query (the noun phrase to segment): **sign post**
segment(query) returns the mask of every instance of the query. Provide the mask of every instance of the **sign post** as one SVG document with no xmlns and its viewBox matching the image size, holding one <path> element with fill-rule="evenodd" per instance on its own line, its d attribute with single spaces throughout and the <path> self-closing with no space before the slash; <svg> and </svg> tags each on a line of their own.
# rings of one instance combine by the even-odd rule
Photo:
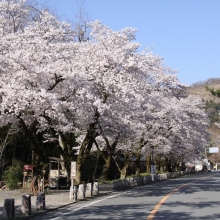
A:
<svg viewBox="0 0 220 220">
<path fill-rule="evenodd" d="M 26 164 L 28 165 L 24 165 L 23 168 L 23 189 L 27 189 L 29 188 L 31 183 L 33 179 L 34 178 L 33 173 L 34 166 L 32 165 Z"/>
<path fill-rule="evenodd" d="M 151 165 L 151 173 L 152 175 L 156 175 L 156 165 Z"/>
<path fill-rule="evenodd" d="M 70 200 L 74 200 L 75 202 L 76 198 L 76 187 L 74 187 L 74 179 L 76 179 L 76 161 L 72 161 L 71 164 L 71 180 L 70 195 Z"/>
</svg>

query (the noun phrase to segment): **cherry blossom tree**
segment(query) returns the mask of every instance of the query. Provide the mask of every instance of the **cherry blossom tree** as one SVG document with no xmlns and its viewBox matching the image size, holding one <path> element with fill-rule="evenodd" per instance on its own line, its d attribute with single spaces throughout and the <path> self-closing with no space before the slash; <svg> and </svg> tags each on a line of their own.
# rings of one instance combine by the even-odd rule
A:
<svg viewBox="0 0 220 220">
<path fill-rule="evenodd" d="M 69 56 L 73 55 L 75 50 L 74 46 L 67 45 L 68 42 L 72 42 L 73 37 L 73 31 L 69 29 L 71 25 L 60 22 L 47 12 L 42 11 L 40 21 L 32 21 L 27 24 L 23 32 L 10 33 L 2 37 L 1 46 L 1 98 L 1 111 L 2 123 L 7 123 L 16 120 L 20 123 L 38 155 L 43 155 L 43 148 L 36 143 L 36 139 L 33 135 L 40 131 L 50 130 L 63 131 L 69 130 L 68 126 L 71 127 L 72 122 L 67 124 L 67 109 L 71 112 L 71 106 L 64 99 L 66 90 L 60 85 L 64 80 L 64 75 L 69 73 L 68 67 L 72 68 L 70 63 L 66 64 Z M 74 81 L 72 77 L 65 86 L 70 87 Z M 70 49 L 71 53 L 67 54 Z M 71 94 L 69 89 L 68 95 Z M 51 127 L 52 120 L 54 123 Z M 68 127 L 63 126 L 64 124 Z"/>
<path fill-rule="evenodd" d="M 72 160 L 74 150 L 68 140 L 68 134 L 77 140 L 79 147 L 79 154 L 77 158 L 77 177 L 76 182 L 80 183 L 83 166 L 93 148 L 98 150 L 106 162 L 103 173 L 107 177 L 110 164 L 118 151 L 122 152 L 128 160 L 132 154 L 136 154 L 137 160 L 142 155 L 149 155 L 151 146 L 154 146 L 156 154 L 180 156 L 200 151 L 206 140 L 206 117 L 199 107 L 200 102 L 191 97 L 182 98 L 183 86 L 178 80 L 177 76 L 167 67 L 163 63 L 163 59 L 155 55 L 147 50 L 141 53 L 136 52 L 140 45 L 135 40 L 136 29 L 126 28 L 119 31 L 114 31 L 97 20 L 88 24 L 91 31 L 88 40 L 76 40 L 77 32 L 72 29 L 70 24 L 60 21 L 48 11 L 40 11 L 36 19 L 28 19 L 32 10 L 26 6 L 25 1 L 14 1 L 0 1 L 0 22 L 2 39 L 0 43 L 0 112 L 1 126 L 17 122 L 23 130 L 36 155 L 35 161 L 38 163 L 45 150 L 37 140 L 37 134 L 43 134 L 44 142 L 49 142 L 55 146 L 57 150 L 68 164 Z M 8 17 L 7 10 L 17 11 L 12 18 Z M 118 167 L 126 177 L 126 165 L 125 168 Z M 199 147 L 199 140 L 203 143 Z"/>
<path fill-rule="evenodd" d="M 83 56 L 88 75 L 92 73 L 91 80 L 96 85 L 92 88 L 96 88 L 100 98 L 94 103 L 98 106 L 99 115 L 98 126 L 102 141 L 101 145 L 106 147 L 109 153 L 108 157 L 103 155 L 107 165 L 111 159 L 110 155 L 114 154 L 116 145 L 123 136 L 123 130 L 130 130 L 130 134 L 126 132 L 126 136 L 133 136 L 137 140 L 142 134 L 147 122 L 143 118 L 148 119 L 152 117 L 152 112 L 158 104 L 154 96 L 163 97 L 168 94 L 173 95 L 183 86 L 178 81 L 175 75 L 167 73 L 171 70 L 164 67 L 162 63 L 162 59 L 150 53 L 137 54 L 136 51 L 139 45 L 133 42 L 135 34 L 135 29 L 126 29 L 119 32 L 115 32 L 104 26 L 99 21 L 92 24 L 93 29 L 91 35 L 93 37 L 91 41 L 95 42 L 90 50 L 92 54 L 88 53 Z M 128 149 L 129 145 L 124 145 L 124 150 Z M 111 128 L 111 133 L 109 129 L 105 129 L 106 127 Z M 88 42 L 89 47 L 92 42 Z M 94 143 L 98 146 L 98 142 Z"/>
<path fill-rule="evenodd" d="M 22 0 L 1 0 L 0 3 L 0 21 L 1 19 L 0 33 L 1 35 L 5 35 L 14 33 L 19 32 L 23 32 L 28 22 L 39 19 L 40 12 L 41 11 L 37 9 L 37 2 L 34 0 L 30 1 Z"/>
<path fill-rule="evenodd" d="M 146 131 L 146 135 L 144 138 L 146 145 L 142 146 L 142 153 L 147 154 L 151 153 L 151 148 L 154 147 L 154 157 L 164 155 L 162 156 L 168 158 L 184 157 L 185 160 L 189 160 L 192 155 L 192 151 L 197 153 L 197 155 L 193 157 L 200 157 L 203 150 L 207 143 L 208 137 L 207 127 L 208 125 L 208 120 L 207 116 L 202 108 L 202 101 L 195 97 L 190 96 L 188 97 L 183 97 L 179 99 L 175 97 L 164 97 L 160 102 L 161 106 L 154 113 L 154 119 L 149 122 Z"/>
</svg>

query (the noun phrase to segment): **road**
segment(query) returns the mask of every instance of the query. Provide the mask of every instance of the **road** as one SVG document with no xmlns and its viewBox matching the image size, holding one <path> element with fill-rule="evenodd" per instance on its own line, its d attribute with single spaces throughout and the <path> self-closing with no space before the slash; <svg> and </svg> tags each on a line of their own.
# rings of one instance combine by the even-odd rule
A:
<svg viewBox="0 0 220 220">
<path fill-rule="evenodd" d="M 143 186 L 133 188 L 129 190 L 118 192 L 114 192 L 110 195 L 102 197 L 97 197 L 91 200 L 78 202 L 70 206 L 53 211 L 36 217 L 31 219 L 51 220 L 90 219 L 118 219 L 122 220 L 129 219 L 143 219 L 148 220 L 155 219 L 175 220 L 216 219 L 220 219 L 220 172 L 206 172 L 208 173 L 203 173 L 165 181 Z"/>
</svg>

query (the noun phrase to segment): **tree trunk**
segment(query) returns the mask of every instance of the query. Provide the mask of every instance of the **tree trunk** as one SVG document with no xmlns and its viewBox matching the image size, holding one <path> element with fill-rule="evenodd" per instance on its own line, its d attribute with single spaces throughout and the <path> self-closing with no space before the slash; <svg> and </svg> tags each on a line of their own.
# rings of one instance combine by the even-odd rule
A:
<svg viewBox="0 0 220 220">
<path fill-rule="evenodd" d="M 92 131 L 88 131 L 86 136 L 82 144 L 81 145 L 79 152 L 79 154 L 77 158 L 76 167 L 76 178 L 75 182 L 76 184 L 80 184 L 81 181 L 82 167 L 85 162 L 85 161 L 89 154 L 93 143 L 94 143 L 94 137 L 92 133 Z"/>
<path fill-rule="evenodd" d="M 128 168 L 124 167 L 120 170 L 120 179 L 125 179 L 127 174 L 127 169 Z"/>
<path fill-rule="evenodd" d="M 164 155 L 160 156 L 160 170 L 158 171 L 165 172 L 166 170 L 166 165 L 165 167 L 166 162 L 165 164 L 165 158 L 162 156 Z"/>
<path fill-rule="evenodd" d="M 100 179 L 104 180 L 104 181 L 109 179 L 109 173 L 112 162 L 113 156 L 115 152 L 116 147 L 118 142 L 118 136 L 116 137 L 114 142 L 111 144 L 109 143 L 108 138 L 103 135 L 103 137 L 106 143 L 106 146 L 108 150 L 107 155 L 102 152 L 99 147 L 96 141 L 93 142 L 96 144 L 97 149 L 102 157 L 105 161 L 105 165 L 103 167 L 102 173 Z"/>
<path fill-rule="evenodd" d="M 136 175 L 139 176 L 140 176 L 141 162 L 140 163 L 141 155 L 141 146 L 137 149 L 136 154 Z"/>
<path fill-rule="evenodd" d="M 82 143 L 79 151 L 79 155 L 78 155 L 76 164 L 77 164 L 76 168 L 76 172 L 79 173 L 75 176 L 77 177 L 75 181 L 78 185 L 81 181 L 81 177 L 82 167 L 89 155 L 94 142 L 95 142 L 95 139 L 98 134 L 97 135 L 95 127 L 98 123 L 99 115 L 98 109 L 96 109 L 94 115 L 94 123 L 90 124 L 89 128 L 87 131 L 86 137 L 85 138 Z"/>
<path fill-rule="evenodd" d="M 158 172 L 162 171 L 161 170 L 161 155 L 159 154 L 156 159 L 158 168 Z"/>
<path fill-rule="evenodd" d="M 81 163 L 77 162 L 79 163 L 76 163 L 76 179 L 74 181 L 74 185 L 79 185 L 81 181 Z"/>
<path fill-rule="evenodd" d="M 92 181 L 95 181 L 96 173 L 99 161 L 100 155 L 98 152 L 97 155 L 94 169 L 92 177 Z"/>
<path fill-rule="evenodd" d="M 172 172 L 171 164 L 169 159 L 167 158 L 165 158 L 165 163 L 166 169 L 168 172 Z"/>
<path fill-rule="evenodd" d="M 105 159 L 104 157 L 105 162 L 105 166 L 104 164 L 103 168 L 100 178 L 102 181 L 105 181 L 109 179 L 109 175 L 110 169 L 112 162 L 112 153 L 109 153 Z"/>
<path fill-rule="evenodd" d="M 126 178 L 127 174 L 127 170 L 129 165 L 130 160 L 130 156 L 129 153 L 125 153 L 124 156 L 124 164 L 123 168 L 120 168 L 120 167 L 116 159 L 115 160 L 116 165 L 120 173 L 120 179 L 122 179 Z"/>
<path fill-rule="evenodd" d="M 147 155 L 146 160 L 146 165 L 147 167 L 146 166 L 147 173 L 151 173 L 151 155 Z"/>
<path fill-rule="evenodd" d="M 80 151 L 79 149 L 79 154 L 77 158 L 76 165 L 76 175 L 75 184 L 77 185 L 81 183 L 81 175 L 82 169 L 83 159 L 83 155 L 85 148 L 86 143 L 84 142 L 81 146 Z"/>
<path fill-rule="evenodd" d="M 33 151 L 33 154 L 34 158 L 32 158 L 33 165 L 34 164 L 39 164 L 40 162 L 40 160 L 44 154 L 44 150 L 42 146 L 38 143 L 36 135 L 36 127 L 38 124 L 38 122 L 36 121 L 33 122 L 31 126 L 27 126 L 22 118 L 19 118 L 19 123 L 25 135 L 30 142 L 31 147 Z"/>
</svg>

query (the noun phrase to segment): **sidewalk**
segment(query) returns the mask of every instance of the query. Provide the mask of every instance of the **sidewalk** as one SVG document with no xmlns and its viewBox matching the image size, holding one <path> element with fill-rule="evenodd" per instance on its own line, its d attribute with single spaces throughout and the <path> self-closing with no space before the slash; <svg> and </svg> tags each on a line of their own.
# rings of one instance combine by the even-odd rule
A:
<svg viewBox="0 0 220 220">
<path fill-rule="evenodd" d="M 31 215 L 27 217 L 23 215 L 21 217 L 21 209 L 20 211 L 21 201 L 22 195 L 26 195 L 24 193 L 17 191 L 6 190 L 0 191 L 0 219 L 2 219 L 3 213 L 4 199 L 6 199 L 13 198 L 15 203 L 15 217 L 20 217 L 17 219 L 31 219 L 31 216 L 42 213 L 43 212 L 47 212 L 56 209 L 60 207 L 66 206 L 73 203 L 73 202 L 74 201 L 69 199 L 70 190 L 58 190 L 54 189 L 53 191 L 52 189 L 45 192 L 45 204 L 46 210 L 36 211 L 35 208 L 36 196 L 31 196 L 31 202 L 32 208 Z M 112 192 L 113 190 L 113 185 L 111 184 L 101 184 L 103 185 L 99 185 L 99 195 L 96 196 L 98 196 L 108 194 Z"/>
</svg>

